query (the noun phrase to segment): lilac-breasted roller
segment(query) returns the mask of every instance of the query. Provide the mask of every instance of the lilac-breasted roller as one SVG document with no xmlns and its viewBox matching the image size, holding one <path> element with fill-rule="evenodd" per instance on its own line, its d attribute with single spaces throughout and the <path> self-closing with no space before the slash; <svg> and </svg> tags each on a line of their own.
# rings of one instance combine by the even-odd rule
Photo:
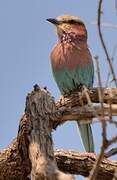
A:
<svg viewBox="0 0 117 180">
<path fill-rule="evenodd" d="M 92 57 L 88 48 L 87 41 L 87 31 L 84 24 L 80 19 L 79 17 L 72 16 L 68 15 L 64 15 L 58 17 L 54 19 L 55 18 L 46 19 L 50 22 L 55 25 L 58 37 L 58 41 L 52 50 L 50 57 L 51 57 L 51 63 L 53 75 L 55 80 L 62 95 L 69 93 L 75 90 L 80 86 L 84 85 L 87 87 L 92 87 L 93 85 L 94 73 L 94 68 L 93 64 Z M 89 152 L 93 152 L 94 150 L 93 136 L 90 124 L 84 124 L 77 121 L 82 141 L 86 151 Z"/>
</svg>

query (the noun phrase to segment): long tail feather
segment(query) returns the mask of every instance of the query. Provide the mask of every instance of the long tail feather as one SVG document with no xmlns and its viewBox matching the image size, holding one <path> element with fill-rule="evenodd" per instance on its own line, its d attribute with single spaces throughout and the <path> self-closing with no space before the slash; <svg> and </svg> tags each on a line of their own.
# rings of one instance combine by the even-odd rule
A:
<svg viewBox="0 0 117 180">
<path fill-rule="evenodd" d="M 81 138 L 85 149 L 87 152 L 94 152 L 94 147 L 93 136 L 91 126 L 90 124 L 82 124 L 78 122 L 77 122 L 80 133 Z"/>
</svg>

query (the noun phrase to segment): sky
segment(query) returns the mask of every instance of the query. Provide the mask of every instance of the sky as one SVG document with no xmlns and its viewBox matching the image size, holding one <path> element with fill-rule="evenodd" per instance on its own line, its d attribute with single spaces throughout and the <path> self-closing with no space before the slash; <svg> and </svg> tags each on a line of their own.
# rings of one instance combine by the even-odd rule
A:
<svg viewBox="0 0 117 180">
<path fill-rule="evenodd" d="M 56 99 L 61 95 L 53 79 L 50 64 L 50 52 L 57 39 L 53 26 L 46 21 L 47 18 L 53 18 L 59 15 L 68 14 L 79 16 L 85 23 L 88 33 L 88 44 L 93 57 L 97 55 L 99 56 L 99 61 L 103 86 L 106 79 L 108 70 L 108 66 L 106 62 L 106 58 L 101 45 L 97 31 L 97 27 L 95 24 L 97 16 L 97 8 L 98 0 L 92 0 L 88 1 L 84 0 L 61 0 L 57 1 L 53 0 L 49 1 L 33 0 L 0 0 L 0 81 L 1 85 L 0 92 L 0 113 L 1 117 L 0 124 L 1 122 L 0 131 L 0 148 L 3 149 L 10 143 L 17 133 L 19 121 L 25 108 L 25 100 L 27 93 L 31 91 L 35 83 L 42 87 L 46 86 L 55 98 Z M 55 131 L 53 131 L 54 147 L 82 151 L 84 150 L 81 143 L 75 122 L 68 122 L 61 126 Z M 117 17 L 115 7 L 115 0 L 103 2 L 103 14 L 102 21 L 110 23 L 117 24 Z M 110 54 L 112 56 L 113 48 L 117 42 L 117 29 L 108 27 L 102 27 L 102 29 L 107 47 Z M 97 123 L 92 125 L 96 152 L 98 152 L 101 144 L 101 131 L 100 125 Z M 116 130 L 112 127 L 108 131 L 108 135 L 111 136 Z M 114 67 L 117 68 L 116 57 L 117 59 L 117 54 L 115 53 Z M 95 74 L 95 78 L 94 87 L 97 83 Z"/>
</svg>

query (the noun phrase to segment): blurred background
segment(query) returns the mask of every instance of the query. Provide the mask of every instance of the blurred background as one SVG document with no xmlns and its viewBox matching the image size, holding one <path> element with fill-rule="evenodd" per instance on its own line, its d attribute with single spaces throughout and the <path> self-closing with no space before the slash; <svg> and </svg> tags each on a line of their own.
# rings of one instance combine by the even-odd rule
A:
<svg viewBox="0 0 117 180">
<path fill-rule="evenodd" d="M 34 84 L 39 84 L 39 86 L 46 86 L 55 98 L 55 99 L 59 99 L 60 93 L 53 79 L 51 69 L 49 56 L 51 50 L 57 39 L 55 33 L 54 27 L 45 20 L 48 18 L 53 18 L 59 15 L 68 14 L 79 16 L 84 21 L 88 31 L 88 44 L 93 57 L 97 55 L 99 56 L 100 69 L 103 85 L 104 85 L 107 78 L 107 74 L 109 70 L 105 55 L 102 48 L 97 31 L 96 21 L 97 17 L 97 10 L 98 0 L 89 0 L 91 1 L 81 0 L 69 0 L 71 1 L 63 0 L 56 1 L 54 0 L 48 1 L 34 0 L 36 1 L 28 0 L 6 0 L 4 1 L 0 0 L 0 118 L 0 148 L 3 149 L 10 143 L 17 133 L 19 121 L 24 110 L 25 104 L 25 100 L 27 93 L 31 91 Z M 60 148 L 84 151 L 80 139 L 75 122 L 68 122 L 61 126 L 55 131 L 53 131 L 54 145 L 55 149 Z M 112 24 L 117 24 L 117 17 L 115 5 L 115 0 L 111 1 L 104 1 L 103 6 L 103 13 L 102 22 Z M 102 26 L 103 34 L 111 57 L 117 42 L 117 29 L 110 26 Z M 101 134 L 100 125 L 97 123 L 92 124 L 96 151 L 98 154 L 101 143 Z M 108 128 L 108 136 L 112 136 L 114 134 L 115 130 L 113 126 Z M 116 62 L 117 54 L 115 50 L 114 66 L 117 71 L 117 60 Z M 95 81 L 94 86 L 98 85 L 97 84 L 95 75 Z M 80 175 L 77 179 L 82 179 Z"/>
</svg>

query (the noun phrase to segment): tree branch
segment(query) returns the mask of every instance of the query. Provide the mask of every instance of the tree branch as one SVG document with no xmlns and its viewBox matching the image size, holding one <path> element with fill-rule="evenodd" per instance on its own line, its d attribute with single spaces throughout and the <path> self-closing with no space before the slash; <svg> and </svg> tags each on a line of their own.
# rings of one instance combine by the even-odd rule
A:
<svg viewBox="0 0 117 180">
<path fill-rule="evenodd" d="M 30 174 L 31 168 L 31 164 L 29 158 L 24 158 L 23 160 L 23 155 L 22 157 L 20 153 L 19 154 L 18 146 L 18 142 L 16 138 L 8 147 L 0 152 L 0 179 L 3 180 L 28 180 L 27 176 Z M 23 149 L 23 144 L 21 144 L 21 145 Z"/>
<path fill-rule="evenodd" d="M 57 164 L 55 160 L 53 150 L 53 146 L 51 134 L 53 128 L 58 125 L 66 121 L 75 117 L 75 119 L 80 118 L 82 121 L 82 118 L 87 117 L 87 119 L 90 117 L 96 117 L 89 106 L 82 106 L 87 104 L 87 100 L 84 92 L 75 92 L 72 94 L 61 99 L 55 103 L 53 98 L 50 94 L 46 89 L 41 89 L 37 86 L 35 86 L 34 90 L 27 96 L 26 101 L 26 106 L 25 111 L 20 121 L 18 133 L 17 137 L 8 148 L 0 152 L 0 179 L 3 180 L 24 180 L 28 179 L 27 176 L 31 173 L 32 178 L 35 179 L 48 177 L 48 179 L 52 179 L 52 178 L 61 180 L 66 178 L 70 180 L 74 177 L 65 174 L 58 170 L 57 165 L 63 171 L 68 173 L 72 173 L 79 174 L 79 170 L 75 168 L 81 163 L 82 173 L 83 176 L 87 176 L 92 168 L 97 156 L 93 154 L 83 153 L 76 155 L 75 163 L 73 167 L 73 163 L 69 161 L 69 156 L 64 157 L 61 153 L 61 159 L 65 163 L 69 162 L 69 166 L 64 164 L 60 164 L 57 158 L 57 154 L 56 153 Z M 113 115 L 117 113 L 117 89 L 102 89 L 104 96 L 104 103 L 112 102 L 111 108 Z M 117 162 L 107 161 L 109 160 L 103 160 L 106 161 L 109 166 L 112 170 L 108 168 L 101 166 L 102 171 L 98 172 L 104 174 L 105 177 L 107 173 L 113 175 L 116 167 Z M 94 88 L 88 91 L 92 101 L 97 103 L 99 102 L 98 93 L 98 89 Z M 109 109 L 109 104 L 104 104 L 105 109 L 104 112 L 107 117 Z M 96 109 L 96 111 L 99 110 L 99 115 L 101 111 L 99 106 L 94 106 Z M 90 167 L 85 165 L 89 162 L 91 165 Z M 81 159 L 79 162 L 78 155 L 81 155 Z M 83 158 L 83 154 L 87 161 Z M 92 164 L 91 158 L 94 160 Z M 83 163 L 86 167 L 84 169 Z M 87 159 L 88 155 L 90 158 Z"/>
<path fill-rule="evenodd" d="M 57 164 L 59 168 L 60 169 L 65 172 L 68 172 L 72 174 L 79 174 L 86 177 L 88 176 L 94 165 L 96 163 L 97 157 L 94 153 L 84 153 L 72 151 L 61 150 L 57 150 L 55 153 L 56 161 L 57 159 Z M 104 159 L 99 166 L 99 169 L 98 174 L 96 179 L 99 180 L 111 180 L 113 177 L 115 170 L 117 167 L 117 161 L 112 161 L 105 159 Z"/>
<path fill-rule="evenodd" d="M 116 88 L 117 86 L 117 81 L 113 66 L 111 60 L 110 56 L 105 43 L 104 40 L 101 29 L 101 22 L 102 8 L 102 4 L 103 0 L 99 0 L 98 5 L 97 19 L 98 31 L 101 43 L 102 46 L 105 54 L 106 56 L 107 62 L 108 62 L 111 74 L 112 74 L 113 80 L 115 82 Z"/>
<path fill-rule="evenodd" d="M 59 114 L 60 116 L 60 118 L 57 117 L 56 119 L 54 114 L 54 118 L 55 122 L 53 126 L 53 127 L 64 122 L 65 121 L 69 119 L 70 120 L 76 119 L 76 120 L 89 119 L 96 117 L 95 111 L 100 117 L 102 114 L 102 110 L 100 105 L 98 104 L 94 105 L 93 108 L 95 110 L 92 110 L 92 107 L 87 105 L 87 100 L 85 92 L 80 92 L 76 91 L 70 95 L 60 98 L 59 101 L 56 102 L 56 106 L 57 110 L 55 114 Z M 110 117 L 109 116 L 111 110 L 112 115 L 115 116 L 117 115 L 117 88 L 102 88 L 103 98 L 104 105 L 103 103 L 104 111 L 104 116 Z M 98 103 L 100 102 L 99 97 L 99 93 L 98 88 L 92 88 L 87 91 L 92 103 Z M 56 124 L 57 119 L 58 118 L 58 122 Z M 108 121 L 109 119 L 107 118 L 106 120 Z"/>
</svg>

